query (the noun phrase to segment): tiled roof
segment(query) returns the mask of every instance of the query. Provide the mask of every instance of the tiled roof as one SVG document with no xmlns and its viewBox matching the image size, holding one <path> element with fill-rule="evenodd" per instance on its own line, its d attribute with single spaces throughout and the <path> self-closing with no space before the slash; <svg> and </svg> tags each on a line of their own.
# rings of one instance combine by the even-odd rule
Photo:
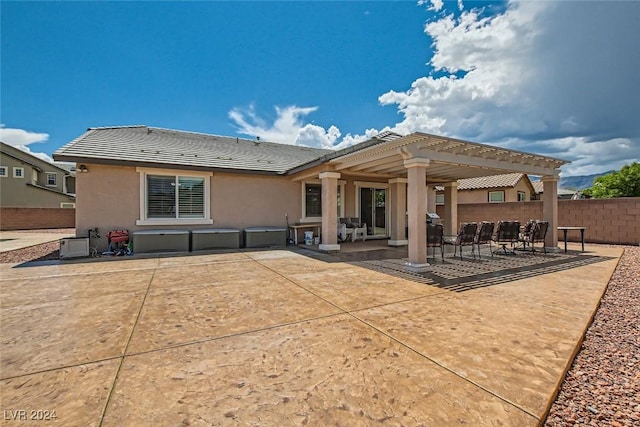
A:
<svg viewBox="0 0 640 427">
<path fill-rule="evenodd" d="M 537 194 L 542 194 L 544 191 L 544 183 L 541 181 L 534 181 L 536 182 L 532 182 L 533 187 Z M 562 195 L 566 196 L 568 195 L 572 195 L 576 193 L 576 190 L 568 189 L 559 187 L 557 190 L 558 195 Z"/>
<path fill-rule="evenodd" d="M 512 173 L 510 174 L 504 174 L 473 178 L 461 179 L 458 182 L 457 190 L 468 190 L 515 187 L 521 179 L 527 175 L 520 173 Z M 436 191 L 444 191 L 444 187 L 440 186 L 436 186 Z"/>
<path fill-rule="evenodd" d="M 532 184 L 534 189 L 536 193 L 541 193 L 543 192 L 544 184 L 542 181 L 532 181 Z"/>
<path fill-rule="evenodd" d="M 329 150 L 206 134 L 151 127 L 135 126 L 92 128 L 54 153 L 54 158 L 59 161 L 88 162 L 115 164 L 126 164 L 137 163 L 144 165 L 215 169 L 224 169 L 282 174 L 295 167 L 313 160 L 333 151 Z"/>
</svg>

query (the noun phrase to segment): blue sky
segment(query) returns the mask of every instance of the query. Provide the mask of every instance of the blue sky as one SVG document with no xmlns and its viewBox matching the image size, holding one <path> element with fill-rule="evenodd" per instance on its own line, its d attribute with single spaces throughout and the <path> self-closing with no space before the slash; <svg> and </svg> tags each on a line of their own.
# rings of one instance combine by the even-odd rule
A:
<svg viewBox="0 0 640 427">
<path fill-rule="evenodd" d="M 640 159 L 640 86 L 637 74 L 640 64 L 638 19 L 640 2 L 440 2 L 388 1 L 366 2 L 20 2 L 1 2 L 1 140 L 46 157 L 90 127 L 139 124 L 223 135 L 254 137 L 277 142 L 326 147 L 344 147 L 388 129 L 401 133 L 422 131 L 544 154 L 573 161 L 563 169 L 563 175 L 583 175 L 617 168 Z"/>
</svg>

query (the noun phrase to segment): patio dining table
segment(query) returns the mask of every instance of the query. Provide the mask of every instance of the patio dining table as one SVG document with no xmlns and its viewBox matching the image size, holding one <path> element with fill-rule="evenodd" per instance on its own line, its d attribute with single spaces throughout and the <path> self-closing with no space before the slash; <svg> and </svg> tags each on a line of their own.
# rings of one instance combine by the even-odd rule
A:
<svg viewBox="0 0 640 427">
<path fill-rule="evenodd" d="M 584 236 L 586 228 L 587 227 L 581 226 L 560 226 L 556 228 L 560 231 L 563 231 L 564 247 L 564 252 L 567 253 L 567 235 L 569 230 L 580 230 L 581 234 L 582 253 L 583 251 L 584 253 Z"/>
</svg>

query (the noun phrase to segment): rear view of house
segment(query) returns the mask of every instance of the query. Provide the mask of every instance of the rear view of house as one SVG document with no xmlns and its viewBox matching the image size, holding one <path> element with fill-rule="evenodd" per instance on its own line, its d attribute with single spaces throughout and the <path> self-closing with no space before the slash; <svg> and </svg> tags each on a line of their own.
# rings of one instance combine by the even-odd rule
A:
<svg viewBox="0 0 640 427">
<path fill-rule="evenodd" d="M 367 238 L 387 239 L 391 246 L 408 246 L 409 268 L 422 268 L 426 260 L 426 219 L 428 206 L 435 206 L 435 186 L 444 186 L 444 209 L 443 222 L 446 234 L 454 234 L 457 227 L 457 192 L 459 180 L 511 173 L 540 175 L 545 186 L 544 219 L 555 227 L 557 220 L 556 186 L 563 160 L 419 132 L 403 136 L 387 131 L 353 146 L 337 151 L 143 126 L 92 128 L 54 153 L 55 160 L 76 162 L 79 171 L 77 186 L 77 234 L 82 236 L 95 227 L 105 231 L 123 229 L 136 233 L 155 233 L 154 229 L 165 229 L 178 236 L 214 228 L 284 227 L 287 223 L 313 224 L 321 230 L 319 250 L 339 251 L 338 228 L 341 219 L 355 220 Z M 557 245 L 556 235 L 550 235 L 546 246 Z"/>
</svg>

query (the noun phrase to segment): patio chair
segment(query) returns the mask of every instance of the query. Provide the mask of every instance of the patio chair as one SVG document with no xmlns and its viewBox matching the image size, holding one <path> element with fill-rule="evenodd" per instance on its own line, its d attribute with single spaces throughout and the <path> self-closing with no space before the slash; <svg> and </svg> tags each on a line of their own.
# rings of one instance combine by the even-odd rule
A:
<svg viewBox="0 0 640 427">
<path fill-rule="evenodd" d="M 433 247 L 433 256 L 435 260 L 435 248 L 440 247 L 442 261 L 444 262 L 444 229 L 442 224 L 435 224 L 427 223 L 427 251 L 429 247 Z"/>
<path fill-rule="evenodd" d="M 505 255 L 515 255 L 514 245 L 517 244 L 520 231 L 520 225 L 519 221 L 499 221 L 494 235 L 491 240 L 503 248 L 501 248 Z M 512 246 L 508 253 L 506 246 L 508 244 Z M 501 251 L 499 249 L 493 253 Z"/>
<path fill-rule="evenodd" d="M 341 243 L 346 241 L 351 238 L 353 232 L 353 228 L 348 228 L 346 223 L 339 222 L 337 226 L 338 238 L 338 242 Z"/>
<path fill-rule="evenodd" d="M 349 239 L 353 242 L 360 238 L 364 241 L 366 241 L 367 229 L 367 225 L 359 222 L 358 218 L 345 217 L 339 219 L 338 228 L 338 235 L 339 241 L 343 242 Z"/>
<path fill-rule="evenodd" d="M 367 224 L 365 223 L 361 223 L 353 229 L 352 239 L 352 243 L 361 238 L 364 243 L 366 241 L 367 233 Z"/>
<path fill-rule="evenodd" d="M 531 247 L 531 251 L 535 254 L 535 243 L 542 243 L 543 252 L 546 256 L 546 248 L 544 244 L 547 231 L 549 225 L 548 221 L 530 221 L 531 225 L 527 230 L 526 226 L 519 238 L 519 242 L 523 244 L 522 249 L 525 250 L 528 246 Z"/>
<path fill-rule="evenodd" d="M 460 247 L 460 257 L 462 260 L 462 250 L 463 246 L 472 246 L 472 255 L 475 259 L 475 240 L 477 232 L 477 223 L 473 222 L 469 223 L 464 223 L 464 222 L 460 224 L 458 233 L 456 237 L 452 239 L 445 239 L 445 243 L 448 244 L 454 245 L 454 258 L 457 253 L 457 248 Z"/>
<path fill-rule="evenodd" d="M 475 239 L 475 243 L 477 247 L 479 259 L 481 254 L 480 249 L 480 244 L 489 244 L 489 252 L 493 258 L 493 253 L 491 250 L 491 244 L 494 228 L 494 223 L 492 222 L 483 221 L 476 235 Z"/>
</svg>

